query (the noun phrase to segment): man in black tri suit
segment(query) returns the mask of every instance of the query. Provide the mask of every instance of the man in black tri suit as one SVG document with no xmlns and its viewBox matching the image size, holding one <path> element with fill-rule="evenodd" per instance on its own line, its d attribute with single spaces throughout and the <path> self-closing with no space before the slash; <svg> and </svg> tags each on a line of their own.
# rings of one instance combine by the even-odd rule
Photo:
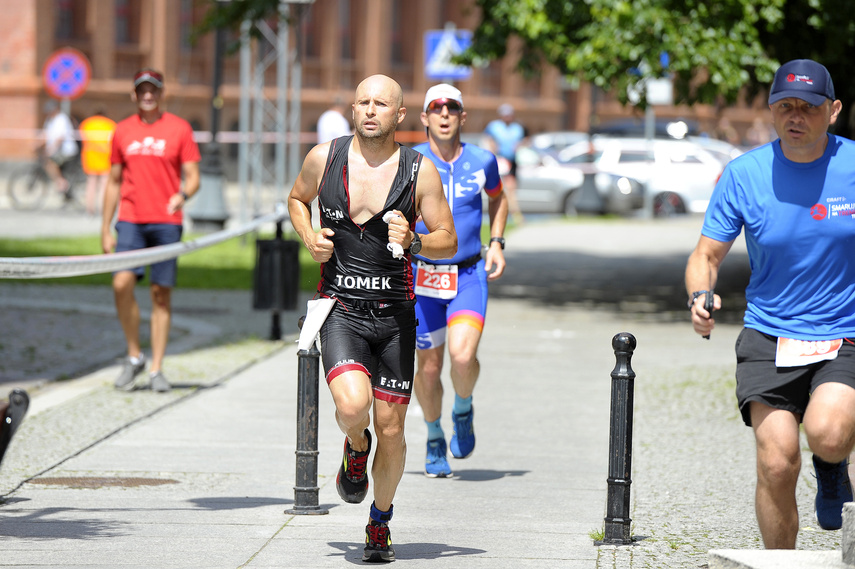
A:
<svg viewBox="0 0 855 569">
<path fill-rule="evenodd" d="M 395 561 L 387 523 L 392 518 L 392 502 L 405 467 L 404 422 L 413 384 L 416 329 L 411 253 L 437 259 L 453 257 L 457 248 L 457 235 L 436 166 L 416 152 L 395 142 L 395 131 L 406 115 L 401 86 L 389 77 L 374 74 L 358 85 L 352 110 L 355 134 L 315 146 L 308 154 L 288 199 L 291 222 L 315 261 L 321 263 L 321 279 L 318 286 L 319 297 L 335 298 L 335 304 L 320 331 L 325 376 L 336 406 L 336 420 L 346 436 L 343 461 L 335 486 L 345 502 L 360 503 L 368 492 L 367 462 L 373 440 L 368 424 L 373 410 L 377 443 L 373 466 L 374 498 L 367 527 L 363 561 Z M 317 197 L 321 228 L 316 233 L 311 220 L 311 204 Z M 429 232 L 416 235 L 414 227 L 420 215 Z M 395 245 L 405 250 L 402 256 L 393 255 Z"/>
</svg>

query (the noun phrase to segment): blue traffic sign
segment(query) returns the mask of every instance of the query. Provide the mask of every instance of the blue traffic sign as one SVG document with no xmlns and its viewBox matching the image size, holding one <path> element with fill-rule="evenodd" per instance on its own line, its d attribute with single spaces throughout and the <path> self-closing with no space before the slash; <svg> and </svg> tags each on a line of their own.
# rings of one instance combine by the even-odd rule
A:
<svg viewBox="0 0 855 569">
<path fill-rule="evenodd" d="M 72 48 L 63 48 L 51 54 L 44 66 L 43 73 L 43 79 L 45 88 L 51 96 L 60 99 L 75 99 L 82 95 L 88 86 L 91 76 L 91 68 L 88 60 L 84 54 Z"/>
<path fill-rule="evenodd" d="M 472 72 L 471 67 L 453 64 L 451 58 L 467 49 L 472 44 L 472 32 L 468 30 L 460 30 L 451 28 L 442 30 L 431 30 L 425 32 L 425 77 L 432 80 L 464 80 L 469 78 Z"/>
</svg>

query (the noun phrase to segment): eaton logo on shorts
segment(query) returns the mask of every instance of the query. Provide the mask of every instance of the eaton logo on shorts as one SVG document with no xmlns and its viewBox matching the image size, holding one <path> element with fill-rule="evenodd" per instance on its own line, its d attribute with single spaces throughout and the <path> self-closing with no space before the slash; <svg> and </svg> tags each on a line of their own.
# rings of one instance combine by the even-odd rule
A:
<svg viewBox="0 0 855 569">
<path fill-rule="evenodd" d="M 125 154 L 128 156 L 155 156 L 160 157 L 164 155 L 166 147 L 166 139 L 156 139 L 153 137 L 146 137 L 141 141 L 133 141 L 126 147 Z"/>
<path fill-rule="evenodd" d="M 336 286 L 345 289 L 374 290 L 391 290 L 391 277 L 383 277 L 379 276 L 367 277 L 348 276 L 338 275 L 335 278 Z"/>
<path fill-rule="evenodd" d="M 404 390 L 409 390 L 411 381 L 406 381 L 398 380 L 381 376 L 379 383 L 381 387 L 385 387 L 390 389 L 399 391 Z"/>
</svg>

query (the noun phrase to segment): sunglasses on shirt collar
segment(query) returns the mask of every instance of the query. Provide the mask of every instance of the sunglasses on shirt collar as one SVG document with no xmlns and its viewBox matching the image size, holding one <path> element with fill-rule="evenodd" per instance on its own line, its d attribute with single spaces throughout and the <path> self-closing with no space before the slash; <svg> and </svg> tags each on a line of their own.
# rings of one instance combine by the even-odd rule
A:
<svg viewBox="0 0 855 569">
<path fill-rule="evenodd" d="M 443 107 L 447 107 L 449 114 L 459 114 L 463 109 L 462 105 L 457 100 L 446 98 L 440 98 L 430 102 L 427 107 L 427 112 L 432 113 L 441 113 Z"/>
</svg>

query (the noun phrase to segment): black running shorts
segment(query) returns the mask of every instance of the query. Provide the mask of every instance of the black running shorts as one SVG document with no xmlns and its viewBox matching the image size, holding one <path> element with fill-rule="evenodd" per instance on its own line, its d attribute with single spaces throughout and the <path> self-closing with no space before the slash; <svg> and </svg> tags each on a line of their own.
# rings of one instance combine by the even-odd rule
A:
<svg viewBox="0 0 855 569">
<path fill-rule="evenodd" d="M 751 426 L 749 402 L 756 401 L 774 408 L 793 412 L 801 418 L 806 410 L 811 393 L 821 384 L 830 382 L 841 383 L 855 388 L 855 346 L 850 339 L 844 341 L 835 359 L 798 367 L 776 367 L 775 362 L 777 338 L 749 328 L 744 328 L 736 341 L 735 348 L 737 359 L 736 377 L 737 381 L 736 393 L 739 407 L 745 424 Z"/>
<path fill-rule="evenodd" d="M 408 405 L 412 393 L 416 338 L 415 301 L 400 302 L 381 308 L 366 308 L 338 300 L 320 330 L 322 358 L 328 384 L 342 373 L 356 369 L 365 372 L 370 378 L 375 399 Z"/>
</svg>

